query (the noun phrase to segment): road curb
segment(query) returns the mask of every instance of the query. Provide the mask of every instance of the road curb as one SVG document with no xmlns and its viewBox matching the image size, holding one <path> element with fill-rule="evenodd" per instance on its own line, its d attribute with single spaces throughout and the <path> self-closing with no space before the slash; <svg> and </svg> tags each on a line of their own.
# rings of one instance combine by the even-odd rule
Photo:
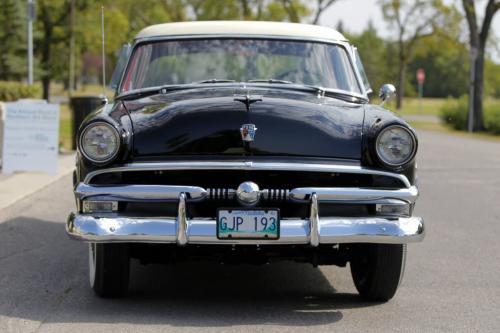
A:
<svg viewBox="0 0 500 333">
<path fill-rule="evenodd" d="M 16 173 L 8 177 L 0 182 L 0 211 L 12 205 L 18 201 L 32 194 L 57 181 L 72 172 L 75 167 L 75 154 L 61 154 L 58 159 L 58 171 L 56 175 L 52 175 L 40 173 L 34 173 L 30 172 Z"/>
</svg>

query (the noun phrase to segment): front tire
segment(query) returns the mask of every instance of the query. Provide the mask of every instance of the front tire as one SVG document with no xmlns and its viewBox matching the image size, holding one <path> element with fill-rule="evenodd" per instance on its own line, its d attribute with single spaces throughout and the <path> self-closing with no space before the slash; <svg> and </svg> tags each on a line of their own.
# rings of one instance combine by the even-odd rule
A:
<svg viewBox="0 0 500 333">
<path fill-rule="evenodd" d="M 128 290 L 130 263 L 129 249 L 128 244 L 111 244 L 89 243 L 89 272 L 90 284 L 95 293 L 101 297 L 120 297 L 125 295 Z"/>
<path fill-rule="evenodd" d="M 406 259 L 406 244 L 357 244 L 353 246 L 353 254 L 350 264 L 352 277 L 357 290 L 362 297 L 371 301 L 380 301 L 385 302 L 389 300 L 394 296 L 403 277 Z"/>
</svg>

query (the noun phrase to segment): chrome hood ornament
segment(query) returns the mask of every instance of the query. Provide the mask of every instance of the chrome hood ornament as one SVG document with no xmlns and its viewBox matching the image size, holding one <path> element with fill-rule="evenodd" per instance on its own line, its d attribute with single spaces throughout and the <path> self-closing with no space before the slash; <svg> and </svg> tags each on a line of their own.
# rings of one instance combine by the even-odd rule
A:
<svg viewBox="0 0 500 333">
<path fill-rule="evenodd" d="M 254 139 L 257 129 L 255 125 L 253 124 L 243 124 L 240 129 L 241 137 L 244 142 L 250 142 L 254 141 Z"/>
</svg>

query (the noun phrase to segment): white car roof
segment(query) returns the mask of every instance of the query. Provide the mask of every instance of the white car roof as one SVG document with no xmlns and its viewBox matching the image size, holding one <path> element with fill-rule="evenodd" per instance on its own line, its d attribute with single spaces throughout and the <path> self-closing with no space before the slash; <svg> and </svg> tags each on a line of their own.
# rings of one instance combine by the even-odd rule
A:
<svg viewBox="0 0 500 333">
<path fill-rule="evenodd" d="M 136 39 L 174 36 L 197 35 L 225 35 L 230 36 L 247 35 L 278 36 L 300 38 L 311 38 L 335 41 L 346 41 L 346 38 L 339 32 L 331 28 L 314 25 L 293 23 L 254 21 L 196 21 L 190 22 L 169 23 L 154 25 L 145 28 L 136 35 Z"/>
</svg>

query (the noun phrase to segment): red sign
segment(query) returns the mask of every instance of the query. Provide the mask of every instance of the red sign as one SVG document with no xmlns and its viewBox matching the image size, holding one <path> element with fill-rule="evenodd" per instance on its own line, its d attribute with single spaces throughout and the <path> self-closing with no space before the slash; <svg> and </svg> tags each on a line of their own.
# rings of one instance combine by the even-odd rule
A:
<svg viewBox="0 0 500 333">
<path fill-rule="evenodd" d="M 416 75 L 418 83 L 422 85 L 425 81 L 425 73 L 424 69 L 420 68 L 418 69 L 417 70 Z"/>
</svg>

